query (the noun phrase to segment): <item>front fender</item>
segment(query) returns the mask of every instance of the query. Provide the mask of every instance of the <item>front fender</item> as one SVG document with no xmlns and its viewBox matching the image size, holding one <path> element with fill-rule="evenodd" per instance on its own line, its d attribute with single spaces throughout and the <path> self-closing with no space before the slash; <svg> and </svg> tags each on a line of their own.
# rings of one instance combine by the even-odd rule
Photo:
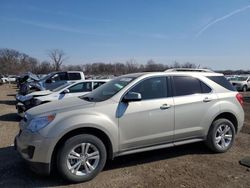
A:
<svg viewBox="0 0 250 188">
<path fill-rule="evenodd" d="M 94 128 L 99 130 L 105 133 L 109 138 L 111 142 L 113 150 L 113 152 L 117 152 L 118 150 L 118 128 L 117 124 L 118 120 L 116 120 L 117 122 L 110 120 L 107 116 L 99 114 L 100 115 L 94 114 L 79 114 L 70 116 L 68 116 L 60 119 L 60 117 L 55 119 L 53 122 L 40 132 L 40 134 L 52 139 L 53 139 L 53 141 L 49 147 L 49 153 L 52 155 L 54 148 L 58 142 L 63 136 L 72 131 L 81 128 Z"/>
</svg>

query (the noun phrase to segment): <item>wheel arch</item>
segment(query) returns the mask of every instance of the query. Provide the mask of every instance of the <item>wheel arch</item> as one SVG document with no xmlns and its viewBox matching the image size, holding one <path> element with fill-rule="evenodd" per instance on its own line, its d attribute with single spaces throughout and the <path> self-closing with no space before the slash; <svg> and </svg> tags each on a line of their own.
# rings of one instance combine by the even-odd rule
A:
<svg viewBox="0 0 250 188">
<path fill-rule="evenodd" d="M 213 122 L 219 119 L 223 118 L 227 119 L 232 122 L 235 128 L 236 134 L 238 131 L 238 121 L 236 117 L 233 113 L 229 112 L 223 112 L 216 116 L 212 122 Z"/>
<path fill-rule="evenodd" d="M 84 127 L 82 128 L 77 128 L 68 132 L 61 137 L 56 144 L 53 150 L 51 158 L 51 170 L 55 169 L 56 161 L 56 154 L 57 154 L 59 149 L 63 144 L 66 140 L 74 136 L 81 134 L 89 134 L 93 135 L 97 137 L 102 141 L 106 148 L 107 152 L 107 158 L 109 159 L 113 159 L 114 155 L 113 154 L 113 148 L 112 143 L 110 139 L 106 133 L 101 130 L 97 128 L 89 127 Z"/>
</svg>

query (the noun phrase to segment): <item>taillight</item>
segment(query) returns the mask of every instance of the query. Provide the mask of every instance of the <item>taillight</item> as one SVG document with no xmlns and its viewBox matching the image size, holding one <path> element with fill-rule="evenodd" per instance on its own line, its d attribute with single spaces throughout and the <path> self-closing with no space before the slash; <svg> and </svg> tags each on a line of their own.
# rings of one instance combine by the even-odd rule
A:
<svg viewBox="0 0 250 188">
<path fill-rule="evenodd" d="M 239 103 L 243 106 L 244 100 L 243 96 L 239 93 L 236 95 L 236 97 Z"/>
</svg>

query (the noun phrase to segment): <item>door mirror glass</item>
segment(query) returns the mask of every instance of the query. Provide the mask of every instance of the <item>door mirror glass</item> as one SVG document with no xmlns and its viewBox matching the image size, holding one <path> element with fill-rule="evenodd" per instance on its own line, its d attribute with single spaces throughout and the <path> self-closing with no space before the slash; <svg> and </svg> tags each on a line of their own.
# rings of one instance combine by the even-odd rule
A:
<svg viewBox="0 0 250 188">
<path fill-rule="evenodd" d="M 62 93 L 63 94 L 65 94 L 70 93 L 69 89 L 65 89 Z"/>
<path fill-rule="evenodd" d="M 136 92 L 128 92 L 124 97 L 122 101 L 124 102 L 139 101 L 142 99 L 141 94 Z"/>
</svg>

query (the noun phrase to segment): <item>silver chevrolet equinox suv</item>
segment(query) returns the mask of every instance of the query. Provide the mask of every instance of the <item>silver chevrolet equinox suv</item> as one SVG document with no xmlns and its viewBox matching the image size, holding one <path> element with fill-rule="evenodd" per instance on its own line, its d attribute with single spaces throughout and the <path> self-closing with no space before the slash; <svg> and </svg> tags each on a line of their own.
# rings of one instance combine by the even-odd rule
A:
<svg viewBox="0 0 250 188">
<path fill-rule="evenodd" d="M 225 152 L 231 148 L 237 134 L 242 127 L 244 121 L 243 98 L 226 79 L 222 74 L 211 72 L 168 71 L 155 73 L 139 73 L 124 75 L 116 78 L 84 96 L 66 99 L 41 105 L 27 111 L 24 118 L 20 123 L 20 131 L 15 140 L 15 147 L 21 155 L 37 173 L 48 174 L 55 168 L 66 180 L 73 182 L 80 182 L 87 181 L 95 177 L 103 168 L 107 160 L 118 156 L 157 149 L 170 147 L 195 142 L 204 141 L 211 150 L 220 153 Z"/>
</svg>

